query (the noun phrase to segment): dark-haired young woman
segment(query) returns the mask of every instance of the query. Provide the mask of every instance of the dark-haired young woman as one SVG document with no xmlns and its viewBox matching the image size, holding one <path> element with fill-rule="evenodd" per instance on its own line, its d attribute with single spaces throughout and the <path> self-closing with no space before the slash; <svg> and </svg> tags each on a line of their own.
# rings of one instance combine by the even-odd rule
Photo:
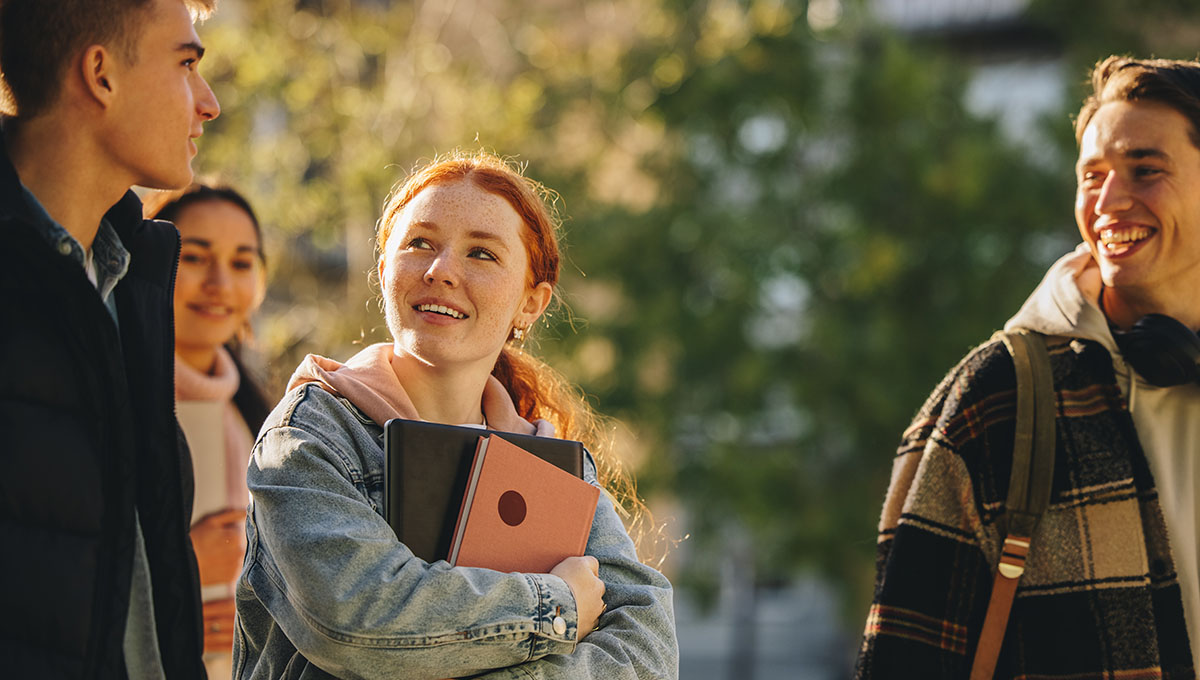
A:
<svg viewBox="0 0 1200 680">
<path fill-rule="evenodd" d="M 257 219 L 247 200 L 231 188 L 195 184 L 185 190 L 151 195 L 144 206 L 148 217 L 173 221 L 181 235 L 181 251 L 174 292 L 176 410 L 191 450 L 195 483 L 191 534 L 199 566 L 204 604 L 205 660 L 210 677 L 230 677 L 234 623 L 234 587 L 245 553 L 245 514 L 249 499 L 245 472 L 255 436 L 271 407 L 259 385 L 245 370 L 238 351 L 249 327 L 249 319 L 262 301 L 266 287 L 261 233 Z"/>
</svg>

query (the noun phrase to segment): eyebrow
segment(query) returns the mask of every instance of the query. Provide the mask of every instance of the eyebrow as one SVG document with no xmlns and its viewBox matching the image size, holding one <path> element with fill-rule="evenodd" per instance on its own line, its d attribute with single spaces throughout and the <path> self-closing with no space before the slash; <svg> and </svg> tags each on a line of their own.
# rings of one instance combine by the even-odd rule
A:
<svg viewBox="0 0 1200 680">
<path fill-rule="evenodd" d="M 181 244 L 185 244 L 196 245 L 208 249 L 212 249 L 212 242 L 207 239 L 192 237 L 186 237 L 181 239 Z M 244 252 L 252 254 L 257 254 L 259 250 L 255 247 L 246 245 L 239 245 L 236 250 L 239 253 Z"/>
<path fill-rule="evenodd" d="M 481 230 L 474 230 L 466 234 L 472 239 L 485 241 L 495 244 L 500 247 L 507 248 L 507 245 L 501 237 L 492 232 Z M 433 231 L 440 231 L 439 227 L 435 222 L 422 220 L 411 222 L 412 227 L 424 228 Z"/>
<path fill-rule="evenodd" d="M 1134 159 L 1155 158 L 1165 160 L 1169 160 L 1169 155 L 1165 152 L 1159 149 L 1151 147 L 1136 148 L 1125 151 L 1122 155 L 1127 158 Z"/>
<path fill-rule="evenodd" d="M 194 41 L 191 41 L 179 44 L 176 49 L 176 51 L 190 51 L 194 53 L 197 60 L 202 59 L 206 51 L 205 47 L 199 43 Z"/>
<path fill-rule="evenodd" d="M 1153 147 L 1140 147 L 1130 149 L 1120 152 L 1120 157 L 1129 160 L 1155 159 L 1165 161 L 1170 161 L 1170 156 L 1163 150 Z M 1095 156 L 1088 158 L 1079 160 L 1076 165 L 1077 170 L 1101 163 L 1104 159 L 1100 156 Z"/>
<path fill-rule="evenodd" d="M 477 230 L 469 233 L 468 236 L 478 240 L 483 240 L 494 243 L 500 246 L 506 246 L 505 242 L 500 237 L 493 233 L 485 231 Z"/>
</svg>

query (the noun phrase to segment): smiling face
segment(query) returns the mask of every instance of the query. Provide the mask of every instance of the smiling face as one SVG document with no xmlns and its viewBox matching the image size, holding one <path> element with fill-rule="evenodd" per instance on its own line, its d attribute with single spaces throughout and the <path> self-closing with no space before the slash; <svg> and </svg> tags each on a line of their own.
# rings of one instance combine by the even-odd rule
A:
<svg viewBox="0 0 1200 680">
<path fill-rule="evenodd" d="M 522 239 L 523 221 L 506 199 L 480 188 L 468 178 L 433 184 L 420 191 L 395 217 L 378 266 L 388 326 L 395 342 L 397 355 L 409 355 L 430 366 L 476 363 L 490 372 L 513 327 L 530 326 L 546 308 L 551 296 L 551 286 L 544 282 L 533 285 L 530 280 L 528 252 Z"/>
<path fill-rule="evenodd" d="M 231 203 L 221 200 L 207 200 L 182 207 L 175 220 L 181 236 L 182 245 L 174 295 L 176 349 L 182 358 L 197 357 L 198 369 L 207 370 L 211 365 L 211 358 L 217 347 L 231 340 L 244 325 L 261 300 L 264 284 L 259 238 L 253 223 L 245 211 Z"/>
<path fill-rule="evenodd" d="M 202 135 L 202 123 L 218 116 L 220 111 L 216 98 L 197 68 L 204 51 L 193 27 L 191 15 L 182 0 L 156 0 L 139 38 L 134 62 L 117 56 L 119 66 L 115 75 L 115 104 L 109 116 L 110 123 L 105 135 L 108 155 L 118 168 L 129 175 L 129 183 L 154 188 L 177 188 L 187 185 L 192 179 L 191 161 L 197 152 L 193 139 Z"/>
<path fill-rule="evenodd" d="M 1157 103 L 1117 101 L 1103 104 L 1088 123 L 1081 138 L 1077 177 L 1076 218 L 1081 234 L 1098 261 L 1105 292 L 1106 312 L 1112 307 L 1126 309 L 1136 317 L 1155 311 L 1188 320 L 1193 314 L 1195 291 L 1200 290 L 1200 152 L 1191 139 L 1192 128 L 1187 118 L 1170 107 Z"/>
</svg>

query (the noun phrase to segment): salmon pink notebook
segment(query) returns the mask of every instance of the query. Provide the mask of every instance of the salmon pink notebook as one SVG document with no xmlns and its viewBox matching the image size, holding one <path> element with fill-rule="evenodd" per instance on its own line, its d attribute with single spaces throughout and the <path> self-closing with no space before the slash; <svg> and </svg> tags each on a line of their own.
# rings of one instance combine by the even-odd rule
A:
<svg viewBox="0 0 1200 680">
<path fill-rule="evenodd" d="M 547 573 L 566 557 L 583 555 L 598 501 L 599 489 L 496 435 L 480 438 L 452 542 L 449 563 L 455 566 L 483 567 L 505 572 Z"/>
<path fill-rule="evenodd" d="M 578 478 L 584 474 L 584 447 L 577 441 L 485 430 L 475 427 L 449 425 L 396 418 L 388 421 L 385 427 L 385 505 L 383 513 L 399 539 L 418 557 L 428 562 L 448 559 L 454 533 L 480 438 L 496 434 Z"/>
</svg>

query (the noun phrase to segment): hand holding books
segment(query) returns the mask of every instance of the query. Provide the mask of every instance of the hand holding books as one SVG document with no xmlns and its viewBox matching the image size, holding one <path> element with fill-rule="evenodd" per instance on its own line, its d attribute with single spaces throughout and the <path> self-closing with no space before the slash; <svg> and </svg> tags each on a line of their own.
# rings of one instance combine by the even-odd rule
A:
<svg viewBox="0 0 1200 680">
<path fill-rule="evenodd" d="M 398 536 L 419 556 L 429 561 L 445 558 L 450 564 L 555 575 L 565 580 L 577 604 L 577 642 L 593 631 L 604 608 L 605 585 L 598 577 L 598 560 L 584 554 L 600 490 L 582 480 L 583 449 L 579 442 L 481 431 L 475 428 L 393 419 L 385 427 L 385 448 L 387 452 L 387 516 Z M 446 509 L 457 512 L 457 521 L 448 521 Z"/>
<path fill-rule="evenodd" d="M 396 418 L 387 422 L 385 429 L 385 515 L 397 536 L 418 557 L 428 562 L 445 559 L 449 562 L 454 535 L 481 435 L 487 436 L 494 432 L 471 427 L 456 426 Z M 576 477 L 583 476 L 584 452 L 581 442 L 506 433 L 504 437 Z M 514 570 L 546 573 L 566 556 L 583 554 L 582 544 L 577 552 L 567 551 L 545 562 L 539 568 Z"/>
<path fill-rule="evenodd" d="M 606 608 L 603 598 L 606 588 L 605 583 L 598 578 L 599 563 L 595 557 L 585 555 L 581 557 L 568 557 L 551 569 L 550 574 L 560 577 L 567 583 L 576 601 L 577 615 L 577 642 L 582 641 L 585 636 L 597 627 L 599 617 Z"/>
<path fill-rule="evenodd" d="M 577 620 L 576 642 L 580 641 L 595 628 L 604 607 L 605 584 L 598 578 L 599 562 L 584 553 L 599 494 L 599 489 L 547 462 L 498 435 L 479 437 L 450 551 L 449 562 L 453 565 L 485 567 L 505 571 L 546 572 L 564 579 L 576 600 Z"/>
<path fill-rule="evenodd" d="M 547 573 L 565 558 L 584 555 L 599 496 L 598 488 L 544 460 L 497 434 L 479 437 L 467 484 L 463 493 L 448 560 L 452 566 L 484 567 L 504 572 Z"/>
</svg>

